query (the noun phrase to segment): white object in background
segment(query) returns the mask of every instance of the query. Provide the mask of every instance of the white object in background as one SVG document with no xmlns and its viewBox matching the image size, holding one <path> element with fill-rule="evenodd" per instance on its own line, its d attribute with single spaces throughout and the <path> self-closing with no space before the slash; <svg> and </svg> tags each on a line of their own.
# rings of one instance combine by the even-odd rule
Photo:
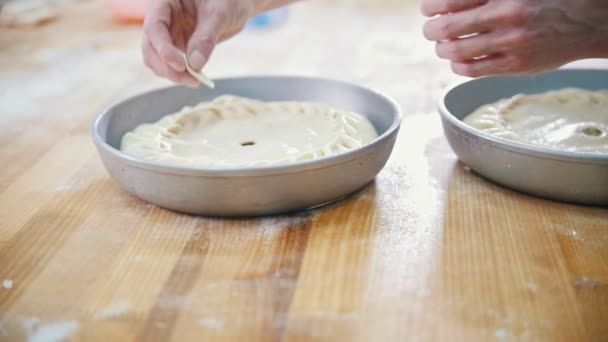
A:
<svg viewBox="0 0 608 342">
<path fill-rule="evenodd" d="M 54 1 L 44 0 L 13 0 L 5 3 L 2 7 L 0 13 L 0 27 L 14 27 L 33 26 L 40 25 L 53 20 L 58 16 L 58 12 L 57 7 Z"/>
</svg>

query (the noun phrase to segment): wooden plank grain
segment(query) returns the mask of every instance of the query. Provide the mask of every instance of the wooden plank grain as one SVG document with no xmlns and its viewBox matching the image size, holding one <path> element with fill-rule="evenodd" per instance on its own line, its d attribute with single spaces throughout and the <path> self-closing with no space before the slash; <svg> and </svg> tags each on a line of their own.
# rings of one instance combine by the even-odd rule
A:
<svg viewBox="0 0 608 342">
<path fill-rule="evenodd" d="M 240 336 L 247 336 L 249 340 L 256 341 L 274 340 L 283 334 L 291 300 L 299 278 L 301 260 L 311 223 L 315 219 L 305 216 L 296 218 L 286 217 L 258 220 L 252 222 L 232 220 L 206 224 L 205 229 L 212 238 L 209 242 L 209 252 L 205 257 L 205 264 L 189 292 L 183 294 L 188 300 L 180 311 L 171 336 L 175 340 L 194 340 L 198 338 L 223 341 L 238 340 Z M 222 229 L 227 232 L 221 236 L 209 233 L 216 229 Z"/>
<path fill-rule="evenodd" d="M 444 260 L 449 263 L 443 270 L 445 279 L 442 286 L 445 297 L 458 299 L 446 306 L 449 314 L 472 326 L 466 335 L 472 339 L 490 339 L 496 335 L 518 339 L 583 340 L 587 337 L 571 293 L 567 290 L 569 284 L 562 260 L 562 256 L 552 233 L 537 224 L 538 210 L 542 210 L 544 201 L 530 198 L 486 184 L 470 173 L 460 170 L 454 176 L 468 179 L 467 189 L 473 187 L 475 195 L 484 199 L 486 205 L 468 206 L 465 199 L 459 197 L 466 192 L 460 191 L 447 203 L 452 206 L 461 207 L 463 210 L 451 210 L 446 222 L 446 238 L 451 240 L 444 250 Z M 448 338 L 451 330 L 462 331 L 462 327 L 456 326 L 446 331 L 442 338 Z M 502 192 L 504 196 L 494 196 L 492 190 Z M 455 182 L 453 187 L 461 187 L 465 182 Z M 526 209 L 535 206 L 536 210 Z M 517 218 L 511 215 L 518 212 Z M 481 327 L 493 327 L 486 330 Z"/>
<path fill-rule="evenodd" d="M 97 199 L 104 194 L 99 184 L 85 190 L 78 196 L 62 195 L 56 196 L 53 200 L 37 210 L 36 214 L 21 227 L 18 234 L 11 243 L 10 248 L 5 249 L 1 257 L 2 263 L 0 270 L 0 279 L 10 279 L 19 285 L 9 291 L 0 292 L 0 308 L 5 311 L 17 299 L 28 284 L 46 265 L 50 257 L 56 253 L 67 239 L 78 224 L 84 221 L 94 206 Z"/>
<path fill-rule="evenodd" d="M 285 335 L 286 340 L 331 340 L 335 335 L 348 340 L 355 337 L 348 331 L 353 331 L 358 317 L 357 313 L 363 305 L 365 298 L 368 271 L 367 267 L 369 252 L 368 238 L 375 227 L 374 203 L 373 199 L 374 185 L 338 206 L 327 208 L 320 213 L 312 226 L 297 288 L 290 308 Z"/>
<path fill-rule="evenodd" d="M 0 223 L 0 241 L 7 241 L 34 215 L 37 210 L 56 195 L 55 189 L 67 180 L 71 175 L 72 170 L 82 167 L 83 161 L 93 156 L 94 150 L 88 136 L 79 135 L 66 138 L 59 142 L 33 166 L 27 170 L 6 189 L 0 195 L 0 215 L 3 219 Z"/>
<path fill-rule="evenodd" d="M 564 257 L 564 266 L 567 270 L 568 278 L 578 310 L 590 339 L 600 339 L 608 335 L 608 325 L 603 323 L 608 321 L 608 268 L 608 250 L 605 246 L 606 240 L 605 232 L 607 225 L 605 221 L 608 215 L 605 211 L 589 208 L 566 216 L 561 216 L 562 222 L 558 221 L 560 216 L 554 212 L 547 216 L 552 220 L 551 224 L 556 228 L 554 232 L 559 247 Z"/>
</svg>

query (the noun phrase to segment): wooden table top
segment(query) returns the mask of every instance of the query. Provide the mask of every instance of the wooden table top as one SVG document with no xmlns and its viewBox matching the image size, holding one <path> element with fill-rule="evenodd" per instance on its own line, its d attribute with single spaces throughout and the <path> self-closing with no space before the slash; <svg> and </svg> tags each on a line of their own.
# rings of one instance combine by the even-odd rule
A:
<svg viewBox="0 0 608 342">
<path fill-rule="evenodd" d="M 0 299 L 0 340 L 59 341 L 162 340 L 185 341 L 235 340 L 250 341 L 290 340 L 341 341 L 465 340 L 608 341 L 608 210 L 551 202 L 501 188 L 465 170 L 448 146 L 433 106 L 443 86 L 456 79 L 446 64 L 433 56 L 433 45 L 422 40 L 416 4 L 397 1 L 359 2 L 321 1 L 296 4 L 284 26 L 266 31 L 248 31 L 218 49 L 206 71 L 213 77 L 264 73 L 318 75 L 352 81 L 377 88 L 398 100 L 406 115 L 393 157 L 374 183 L 352 197 L 331 206 L 293 215 L 244 220 L 213 219 L 183 215 L 152 206 L 126 193 L 107 175 L 87 133 L 93 117 L 104 107 L 131 94 L 168 84 L 144 69 L 139 52 L 140 27 L 114 25 L 100 2 L 94 1 L 67 8 L 57 21 L 36 29 L 0 30 Z"/>
</svg>

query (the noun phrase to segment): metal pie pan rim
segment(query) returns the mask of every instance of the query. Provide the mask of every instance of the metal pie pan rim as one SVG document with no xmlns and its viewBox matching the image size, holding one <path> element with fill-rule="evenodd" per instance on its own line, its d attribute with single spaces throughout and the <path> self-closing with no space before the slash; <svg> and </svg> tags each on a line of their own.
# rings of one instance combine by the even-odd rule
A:
<svg viewBox="0 0 608 342">
<path fill-rule="evenodd" d="M 134 158 L 123 153 L 109 144 L 106 140 L 101 137 L 99 130 L 103 119 L 111 114 L 113 109 L 133 99 L 147 96 L 172 89 L 181 87 L 176 85 L 161 87 L 141 92 L 114 102 L 99 113 L 94 119 L 90 130 L 93 141 L 98 148 L 102 149 L 115 159 L 137 168 L 168 174 L 214 177 L 222 178 L 252 176 L 263 176 L 301 172 L 331 167 L 357 159 L 373 153 L 376 148 L 381 148 L 386 141 L 391 140 L 400 127 L 402 120 L 402 110 L 395 100 L 375 89 L 344 81 L 328 78 L 286 75 L 256 75 L 254 76 L 241 76 L 217 78 L 213 79 L 214 82 L 263 79 L 281 79 L 285 80 L 294 79 L 335 83 L 343 86 L 355 88 L 370 93 L 386 102 L 393 109 L 394 117 L 390 126 L 380 135 L 371 142 L 353 150 L 340 154 L 306 161 L 270 166 L 235 168 L 205 168 L 174 165 Z"/>
<path fill-rule="evenodd" d="M 494 78 L 498 76 L 487 76 L 481 78 L 454 82 L 443 91 L 438 101 L 438 109 L 441 116 L 462 131 L 472 136 L 478 137 L 492 144 L 492 145 L 509 151 L 541 158 L 559 160 L 579 163 L 608 165 L 608 154 L 582 152 L 564 151 L 505 139 L 482 131 L 468 125 L 454 115 L 447 107 L 445 100 L 448 94 L 456 88 L 467 84 L 476 80 Z M 564 70 L 552 71 L 554 72 L 573 71 L 575 70 Z M 594 69 L 575 69 L 584 71 Z"/>
</svg>

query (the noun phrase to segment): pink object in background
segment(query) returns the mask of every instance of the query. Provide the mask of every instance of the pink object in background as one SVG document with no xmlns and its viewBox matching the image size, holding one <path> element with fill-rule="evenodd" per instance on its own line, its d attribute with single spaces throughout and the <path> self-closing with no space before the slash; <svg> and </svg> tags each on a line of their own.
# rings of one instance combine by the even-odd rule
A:
<svg viewBox="0 0 608 342">
<path fill-rule="evenodd" d="M 105 0 L 107 7 L 111 10 L 114 20 L 125 23 L 142 23 L 146 12 L 147 5 L 149 0 Z"/>
</svg>

